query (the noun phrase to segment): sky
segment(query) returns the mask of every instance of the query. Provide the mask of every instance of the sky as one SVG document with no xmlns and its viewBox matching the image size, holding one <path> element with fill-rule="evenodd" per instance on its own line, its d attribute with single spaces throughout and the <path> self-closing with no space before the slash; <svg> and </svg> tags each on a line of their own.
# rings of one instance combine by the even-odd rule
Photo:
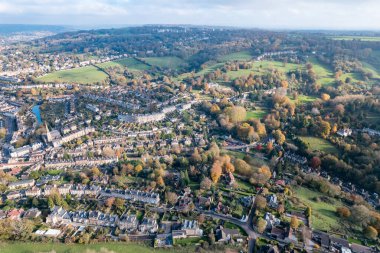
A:
<svg viewBox="0 0 380 253">
<path fill-rule="evenodd" d="M 214 25 L 259 28 L 296 29 L 311 29 L 380 30 L 380 0 L 0 0 L 0 24 L 36 24 L 98 26 L 111 25 L 171 24 Z"/>
</svg>

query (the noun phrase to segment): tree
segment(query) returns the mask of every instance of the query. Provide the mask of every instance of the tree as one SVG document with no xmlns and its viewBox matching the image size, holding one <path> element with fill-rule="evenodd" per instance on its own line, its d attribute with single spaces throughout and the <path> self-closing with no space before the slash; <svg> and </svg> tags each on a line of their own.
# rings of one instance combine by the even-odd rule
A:
<svg viewBox="0 0 380 253">
<path fill-rule="evenodd" d="M 315 156 L 311 159 L 310 163 L 311 167 L 315 169 L 319 167 L 321 165 L 321 161 L 319 157 Z"/>
<path fill-rule="evenodd" d="M 263 233 L 265 231 L 267 224 L 267 223 L 264 219 L 260 217 L 257 221 L 257 229 L 259 233 Z"/>
<path fill-rule="evenodd" d="M 213 182 L 213 183 L 217 183 L 219 180 L 219 179 L 222 174 L 222 167 L 219 161 L 215 161 L 213 164 L 212 169 L 211 167 L 210 175 Z"/>
<path fill-rule="evenodd" d="M 125 210 L 125 200 L 121 198 L 116 198 L 113 204 L 115 208 L 115 210 L 118 215 L 121 215 Z"/>
<path fill-rule="evenodd" d="M 365 236 L 369 239 L 375 240 L 378 236 L 378 232 L 377 231 L 374 227 L 370 226 L 367 226 L 364 230 L 364 232 L 363 230 Z"/>
<path fill-rule="evenodd" d="M 354 205 L 351 209 L 351 213 L 350 220 L 355 224 L 361 226 L 367 226 L 370 222 L 372 218 L 372 217 L 369 210 L 366 206 L 362 205 Z"/>
<path fill-rule="evenodd" d="M 351 211 L 346 207 L 338 207 L 336 210 L 337 213 L 340 217 L 347 218 L 351 216 Z"/>
<path fill-rule="evenodd" d="M 233 107 L 228 107 L 224 110 L 224 114 L 228 117 L 231 122 L 236 124 L 237 123 L 242 121 L 246 119 L 246 113 L 247 115 L 245 108 L 240 106 L 231 106 Z"/>
<path fill-rule="evenodd" d="M 105 201 L 105 206 L 109 208 L 112 207 L 113 203 L 114 205 L 115 199 L 114 197 L 111 197 L 109 198 Z"/>
<path fill-rule="evenodd" d="M 310 206 L 309 205 L 306 209 L 305 213 L 306 217 L 310 218 L 312 214 L 312 210 Z"/>
<path fill-rule="evenodd" d="M 330 95 L 325 93 L 324 92 L 321 96 L 321 99 L 324 101 L 328 101 L 330 99 Z"/>
<path fill-rule="evenodd" d="M 279 130 L 279 129 L 274 132 L 274 137 L 276 141 L 279 145 L 281 145 L 285 142 L 286 138 L 284 134 L 283 134 L 281 130 Z"/>
<path fill-rule="evenodd" d="M 136 165 L 134 169 L 136 174 L 139 174 L 142 170 L 143 168 L 141 164 L 137 164 L 139 165 Z"/>
<path fill-rule="evenodd" d="M 292 216 L 291 218 L 290 225 L 291 228 L 296 229 L 299 227 L 299 221 L 297 217 L 296 216 Z"/>
<path fill-rule="evenodd" d="M 255 199 L 255 200 L 254 204 L 255 208 L 262 210 L 266 208 L 267 204 L 267 202 L 266 198 L 260 195 L 257 195 Z"/>
<path fill-rule="evenodd" d="M 165 186 L 165 184 L 162 176 L 158 176 L 156 180 L 157 185 L 161 187 Z"/>
<path fill-rule="evenodd" d="M 208 190 L 210 189 L 212 185 L 212 181 L 207 177 L 206 177 L 201 181 L 200 188 L 204 190 Z"/>
<path fill-rule="evenodd" d="M 6 135 L 6 129 L 4 128 L 0 128 L 0 139 L 3 139 Z"/>
<path fill-rule="evenodd" d="M 178 197 L 178 195 L 176 193 L 172 192 L 167 192 L 165 196 L 167 202 L 173 206 L 177 203 Z"/>
</svg>

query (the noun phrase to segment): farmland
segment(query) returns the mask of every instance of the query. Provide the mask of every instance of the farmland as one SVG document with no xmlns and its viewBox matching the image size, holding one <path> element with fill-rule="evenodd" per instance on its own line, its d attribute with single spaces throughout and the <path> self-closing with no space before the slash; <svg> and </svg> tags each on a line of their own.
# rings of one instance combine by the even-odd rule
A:
<svg viewBox="0 0 380 253">
<path fill-rule="evenodd" d="M 103 63 L 96 65 L 102 68 L 114 67 L 117 66 L 122 67 L 126 67 L 131 71 L 139 71 L 148 70 L 149 68 L 149 66 L 133 58 L 127 58 L 116 61 L 112 61 Z"/>
</svg>

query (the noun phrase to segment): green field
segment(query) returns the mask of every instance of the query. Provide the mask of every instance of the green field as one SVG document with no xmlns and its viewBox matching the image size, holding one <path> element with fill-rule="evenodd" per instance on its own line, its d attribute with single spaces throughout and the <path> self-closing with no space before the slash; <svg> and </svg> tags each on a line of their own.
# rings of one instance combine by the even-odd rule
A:
<svg viewBox="0 0 380 253">
<path fill-rule="evenodd" d="M 328 86 L 334 84 L 335 80 L 335 76 L 333 71 L 331 67 L 324 64 L 320 62 L 315 58 L 310 58 L 309 62 L 313 64 L 313 68 L 321 85 L 326 86 Z"/>
<path fill-rule="evenodd" d="M 257 106 L 256 110 L 252 111 L 247 111 L 246 120 L 251 119 L 261 119 L 265 117 L 268 113 L 268 111 L 262 108 L 258 107 Z"/>
<path fill-rule="evenodd" d="M 58 71 L 50 73 L 37 79 L 38 81 L 47 82 L 65 82 L 72 83 L 87 84 L 91 84 L 105 80 L 107 76 L 104 72 L 93 66 L 85 66 L 87 67 L 76 68 L 74 69 Z"/>
<path fill-rule="evenodd" d="M 303 67 L 301 65 L 292 63 L 285 63 L 278 61 L 273 61 L 266 60 L 262 61 L 254 62 L 253 67 L 254 71 L 257 72 L 261 72 L 270 71 L 274 69 L 276 69 L 285 73 L 289 72 L 289 71 L 298 69 Z"/>
<path fill-rule="evenodd" d="M 335 214 L 336 208 L 343 205 L 341 202 L 331 198 L 331 203 L 327 203 L 322 201 L 323 200 L 317 201 L 314 200 L 315 197 L 323 197 L 324 195 L 318 192 L 310 190 L 303 187 L 299 187 L 294 190 L 295 196 L 299 198 L 304 205 L 304 207 L 310 206 L 312 209 L 312 227 L 315 229 L 326 230 L 328 231 L 339 227 L 339 217 Z"/>
<path fill-rule="evenodd" d="M 373 42 L 380 42 L 380 37 L 370 36 L 334 36 L 329 38 L 336 40 L 357 40 Z"/>
<path fill-rule="evenodd" d="M 249 51 L 240 51 L 242 52 L 238 52 L 225 55 L 218 58 L 218 60 L 223 62 L 234 61 L 248 61 L 252 59 L 252 56 Z"/>
<path fill-rule="evenodd" d="M 297 103 L 305 103 L 314 102 L 317 98 L 313 96 L 302 95 L 298 95 L 297 100 L 294 100 L 292 96 L 288 96 L 292 102 Z"/>
<path fill-rule="evenodd" d="M 127 253 L 148 253 L 155 252 L 159 253 L 168 252 L 187 252 L 184 250 L 170 250 L 164 249 L 156 250 L 147 246 L 129 243 L 102 243 L 86 245 L 78 244 L 67 245 L 59 243 L 18 243 L 10 244 L 0 243 L 0 253 L 30 253 L 45 252 L 68 253 L 87 253 L 104 252 Z M 108 251 L 102 250 L 103 249 L 107 249 Z"/>
<path fill-rule="evenodd" d="M 149 57 L 147 58 L 142 58 L 142 60 L 153 66 L 155 66 L 163 68 L 170 68 L 174 69 L 179 67 L 186 62 L 183 61 L 183 60 L 177 57 Z"/>
<path fill-rule="evenodd" d="M 338 150 L 329 142 L 328 141 L 321 138 L 315 137 L 305 137 L 303 136 L 298 138 L 302 139 L 306 144 L 308 144 L 310 150 L 313 151 L 322 151 L 326 153 L 335 154 L 339 153 L 338 152 Z"/>
<path fill-rule="evenodd" d="M 107 62 L 96 65 L 102 68 L 114 67 L 117 66 L 122 67 L 126 67 L 131 71 L 141 71 L 148 70 L 150 67 L 147 65 L 133 58 L 127 58 L 119 60 Z"/>
</svg>

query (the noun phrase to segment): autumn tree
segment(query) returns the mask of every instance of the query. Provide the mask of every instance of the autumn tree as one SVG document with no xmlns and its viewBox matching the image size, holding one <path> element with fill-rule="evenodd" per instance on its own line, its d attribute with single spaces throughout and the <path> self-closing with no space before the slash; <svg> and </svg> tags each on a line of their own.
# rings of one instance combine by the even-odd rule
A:
<svg viewBox="0 0 380 253">
<path fill-rule="evenodd" d="M 178 197 L 178 195 L 176 193 L 172 192 L 168 192 L 165 194 L 165 198 L 168 203 L 173 206 L 177 203 Z"/>
<path fill-rule="evenodd" d="M 315 156 L 311 159 L 310 164 L 310 166 L 315 169 L 319 167 L 320 167 L 321 163 L 321 161 L 319 157 Z"/>
<path fill-rule="evenodd" d="M 256 226 L 257 226 L 257 229 L 259 233 L 263 233 L 265 231 L 267 224 L 267 223 L 264 219 L 260 217 L 261 218 L 258 218 Z"/>
<path fill-rule="evenodd" d="M 286 138 L 284 134 L 283 134 L 281 130 L 279 130 L 279 129 L 274 132 L 274 137 L 276 141 L 279 145 L 281 145 L 285 142 Z"/>
<path fill-rule="evenodd" d="M 142 170 L 143 168 L 141 164 L 137 164 L 139 165 L 136 165 L 134 169 L 136 174 L 139 174 Z"/>
<path fill-rule="evenodd" d="M 321 98 L 323 101 L 327 101 L 330 100 L 330 95 L 325 93 L 322 93 Z"/>
<path fill-rule="evenodd" d="M 200 188 L 204 190 L 208 190 L 210 189 L 212 185 L 212 181 L 207 177 L 206 177 L 201 181 L 200 186 Z"/>
<path fill-rule="evenodd" d="M 290 222 L 290 227 L 294 229 L 297 229 L 299 226 L 299 221 L 297 217 L 296 216 L 292 216 Z"/>
<path fill-rule="evenodd" d="M 255 199 L 254 205 L 257 209 L 261 210 L 265 209 L 267 205 L 267 201 L 266 198 L 260 195 L 257 195 Z"/>
<path fill-rule="evenodd" d="M 378 236 L 378 232 L 375 228 L 371 226 L 367 226 L 364 230 L 364 232 L 363 230 L 365 236 L 369 239 L 375 240 Z"/>
<path fill-rule="evenodd" d="M 213 182 L 213 183 L 217 183 L 218 182 L 220 177 L 222 174 L 222 169 L 221 165 L 219 161 L 215 161 L 212 166 L 212 167 L 210 171 L 210 175 Z"/>
<path fill-rule="evenodd" d="M 236 124 L 237 123 L 245 120 L 246 118 L 246 110 L 244 107 L 238 106 L 231 106 L 233 107 L 228 107 L 224 110 L 224 114 L 227 115 L 231 122 Z"/>
</svg>

